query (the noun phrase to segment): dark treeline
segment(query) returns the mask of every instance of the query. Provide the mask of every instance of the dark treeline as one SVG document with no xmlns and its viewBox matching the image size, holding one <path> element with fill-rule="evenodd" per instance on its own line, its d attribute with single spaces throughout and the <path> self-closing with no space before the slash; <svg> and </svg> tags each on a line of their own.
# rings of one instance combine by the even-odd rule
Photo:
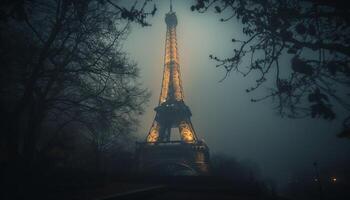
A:
<svg viewBox="0 0 350 200">
<path fill-rule="evenodd" d="M 338 161 L 338 163 L 327 164 L 325 163 L 313 163 L 308 170 L 302 170 L 294 171 L 288 179 L 286 187 L 281 188 L 281 193 L 293 199 L 327 199 L 331 200 L 340 199 L 349 199 L 350 197 L 348 190 L 350 186 L 348 181 L 350 177 L 350 169 L 349 171 L 350 161 Z"/>
<path fill-rule="evenodd" d="M 233 188 L 240 188 L 240 190 L 249 190 L 247 189 L 253 190 L 262 194 L 273 196 L 277 195 L 275 186 L 273 182 L 267 181 L 262 176 L 259 166 L 254 162 L 247 160 L 238 160 L 234 157 L 218 153 L 220 154 L 215 154 L 211 155 L 210 163 L 211 165 L 211 176 L 224 180 L 229 181 L 227 182 L 233 184 Z"/>
<path fill-rule="evenodd" d="M 34 1 L 2 1 L 0 5 L 0 60 L 1 64 L 0 83 L 0 107 L 1 115 L 0 140 L 1 178 L 11 190 L 8 192 L 12 196 L 21 195 L 26 196 L 26 192 L 38 190 L 33 182 L 40 182 L 41 177 L 69 169 L 73 169 L 81 173 L 102 173 L 112 165 L 115 172 L 122 174 L 124 169 L 129 168 L 130 154 L 127 150 L 130 143 L 130 134 L 137 125 L 136 117 L 143 112 L 143 107 L 149 96 L 148 92 L 137 83 L 138 68 L 125 54 L 120 48 L 120 44 L 128 34 L 130 22 L 147 26 L 146 17 L 154 14 L 155 10 L 149 13 L 145 10 L 146 2 L 130 9 L 123 8 L 112 1 L 91 0 L 87 1 L 51 0 L 36 0 Z M 41 186 L 54 181 L 53 177 L 47 182 L 42 182 Z M 56 174 L 56 178 L 64 177 Z M 76 176 L 80 173 L 71 173 Z"/>
</svg>

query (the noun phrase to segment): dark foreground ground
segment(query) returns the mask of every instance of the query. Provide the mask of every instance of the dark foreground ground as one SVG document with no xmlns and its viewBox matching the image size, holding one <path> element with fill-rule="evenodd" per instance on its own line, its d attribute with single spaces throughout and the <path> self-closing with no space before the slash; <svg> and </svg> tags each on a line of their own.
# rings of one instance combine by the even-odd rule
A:
<svg viewBox="0 0 350 200">
<path fill-rule="evenodd" d="M 260 199 L 283 199 L 268 193 L 261 184 L 257 182 L 243 183 L 244 182 L 237 183 L 214 177 L 189 176 L 179 177 L 126 177 L 123 179 L 111 179 L 99 180 L 87 177 L 78 181 L 70 180 L 61 175 L 60 180 L 65 180 L 60 183 L 53 178 L 43 180 L 39 180 L 32 177 L 31 181 L 25 182 L 18 182 L 14 179 L 5 186 L 0 199 L 34 199 L 39 200 L 43 199 L 48 200 L 102 200 L 137 199 L 147 200 L 148 199 L 163 199 L 167 200 L 178 199 L 184 200 L 189 199 L 194 200 L 198 199 L 205 200 L 214 199 L 212 200 L 223 199 L 251 200 Z M 11 187 L 17 185 L 17 188 Z"/>
<path fill-rule="evenodd" d="M 161 199 L 170 200 L 174 199 L 189 200 L 207 200 L 211 199 L 218 200 L 222 199 L 251 200 L 261 199 L 278 200 L 320 200 L 320 194 L 317 187 L 310 187 L 302 183 L 294 193 L 282 193 L 289 198 L 278 196 L 271 187 L 270 189 L 265 183 L 251 179 L 243 181 L 232 177 L 228 179 L 223 176 L 218 177 L 212 176 L 173 176 L 169 177 L 145 176 L 136 176 L 132 174 L 105 174 L 86 172 L 79 170 L 65 170 L 53 173 L 44 173 L 44 171 L 34 173 L 30 171 L 26 173 L 19 173 L 20 170 L 11 170 L 7 168 L 7 170 L 0 170 L 1 174 L 0 179 L 0 200 L 14 199 L 57 200 L 116 200 L 131 199 L 154 200 Z M 338 185 L 332 184 L 335 188 L 327 187 L 323 187 L 322 200 L 349 200 L 349 187 L 345 184 L 339 181 Z"/>
<path fill-rule="evenodd" d="M 129 199 L 142 199 L 157 200 L 163 199 L 170 200 L 174 199 L 189 200 L 209 200 L 224 199 L 222 200 L 230 199 L 245 200 L 268 199 L 283 199 L 276 196 L 272 196 L 267 194 L 260 190 L 258 186 L 256 185 L 245 186 L 241 185 L 234 185 L 230 183 L 223 181 L 214 180 L 213 178 L 205 177 L 172 177 L 161 185 L 157 185 L 147 188 L 136 190 L 120 193 L 102 198 L 100 199 L 106 200 Z"/>
<path fill-rule="evenodd" d="M 119 185 L 129 186 L 123 188 L 125 189 L 118 188 L 118 183 L 115 183 L 115 187 L 110 187 L 109 190 L 102 194 L 96 195 L 94 191 L 87 191 L 80 193 L 78 193 L 74 196 L 67 196 L 63 199 L 91 199 L 108 200 L 131 199 L 155 200 L 162 199 L 170 200 L 174 199 L 189 200 L 202 200 L 233 199 L 242 200 L 269 199 L 282 199 L 282 198 L 269 194 L 265 191 L 263 187 L 256 182 L 248 183 L 242 183 L 236 184 L 230 181 L 225 180 L 221 178 L 211 177 L 197 177 L 186 176 L 182 177 L 139 177 L 129 179 Z M 87 195 L 90 192 L 92 195 Z"/>
</svg>

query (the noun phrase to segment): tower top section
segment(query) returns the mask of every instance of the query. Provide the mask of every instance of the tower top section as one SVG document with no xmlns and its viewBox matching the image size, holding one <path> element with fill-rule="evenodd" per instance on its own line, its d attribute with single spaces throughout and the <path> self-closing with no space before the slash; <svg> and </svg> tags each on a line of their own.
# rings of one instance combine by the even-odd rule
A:
<svg viewBox="0 0 350 200">
<path fill-rule="evenodd" d="M 170 0 L 170 11 L 166 14 L 165 19 L 165 21 L 168 27 L 175 27 L 177 24 L 177 18 L 175 12 L 173 12 L 172 5 L 172 1 Z"/>
<path fill-rule="evenodd" d="M 170 0 L 170 12 L 172 12 L 172 0 Z"/>
</svg>

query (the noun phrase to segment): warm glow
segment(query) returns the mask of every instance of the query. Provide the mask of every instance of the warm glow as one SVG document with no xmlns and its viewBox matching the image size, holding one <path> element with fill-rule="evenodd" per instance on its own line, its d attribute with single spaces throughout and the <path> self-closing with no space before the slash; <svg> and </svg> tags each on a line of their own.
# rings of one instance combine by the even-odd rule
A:
<svg viewBox="0 0 350 200">
<path fill-rule="evenodd" d="M 183 92 L 181 84 L 181 80 L 180 76 L 179 65 L 177 63 L 173 63 L 171 64 L 173 72 L 172 75 L 174 76 L 172 77 L 174 90 L 175 98 L 178 101 L 183 100 Z"/>
<path fill-rule="evenodd" d="M 182 140 L 186 142 L 193 142 L 195 138 L 194 137 L 192 126 L 187 122 L 184 121 L 180 123 L 179 127 Z"/>
<path fill-rule="evenodd" d="M 165 46 L 164 64 L 162 84 L 161 88 L 161 92 L 159 100 L 159 105 L 165 102 L 170 101 L 183 101 L 184 97 L 181 79 L 178 50 L 177 46 L 176 31 L 176 26 L 177 22 L 175 23 L 176 19 L 176 15 L 166 15 L 169 17 L 165 20 L 167 21 L 167 26 Z M 179 125 L 179 129 L 182 140 L 189 143 L 194 142 L 196 138 L 192 125 L 190 121 L 184 120 Z M 147 137 L 147 142 L 157 142 L 159 139 L 160 130 L 160 126 L 158 122 L 154 121 Z"/>
<path fill-rule="evenodd" d="M 159 136 L 159 128 L 160 128 L 158 123 L 155 121 L 154 121 L 151 128 L 149 133 L 147 137 L 147 142 L 156 142 L 158 140 Z"/>
<path fill-rule="evenodd" d="M 169 56 L 170 60 L 167 60 L 166 64 L 169 64 L 171 72 L 171 79 L 174 90 L 174 95 L 176 100 L 178 101 L 183 100 L 183 92 L 181 84 L 180 70 L 178 54 L 177 48 L 176 33 L 176 28 L 174 27 L 168 27 L 167 36 L 167 38 L 170 38 L 165 42 L 169 43 L 165 46 L 167 47 L 166 53 L 169 53 Z"/>
<path fill-rule="evenodd" d="M 167 65 L 165 65 L 164 68 L 162 84 L 161 92 L 160 96 L 160 100 L 159 104 L 160 104 L 166 101 L 168 94 L 169 87 L 170 73 L 170 67 Z"/>
<path fill-rule="evenodd" d="M 331 177 L 331 181 L 335 183 L 337 180 L 337 178 L 335 177 Z"/>
<path fill-rule="evenodd" d="M 175 100 L 179 101 L 184 99 L 183 98 L 183 91 L 181 82 L 179 61 L 177 48 L 176 33 L 176 28 L 173 26 L 167 28 L 166 39 L 165 49 L 164 64 L 164 68 L 162 85 L 160 98 L 159 101 L 159 105 L 167 100 L 168 100 L 170 87 L 173 87 Z"/>
</svg>

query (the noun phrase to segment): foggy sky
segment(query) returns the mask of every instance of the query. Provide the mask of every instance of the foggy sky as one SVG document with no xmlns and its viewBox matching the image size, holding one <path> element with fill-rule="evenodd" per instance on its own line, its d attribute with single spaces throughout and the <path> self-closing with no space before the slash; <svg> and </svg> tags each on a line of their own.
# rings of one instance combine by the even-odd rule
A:
<svg viewBox="0 0 350 200">
<path fill-rule="evenodd" d="M 253 94 L 248 94 L 244 91 L 255 84 L 254 76 L 245 77 L 233 72 L 224 82 L 218 82 L 224 75 L 224 71 L 215 67 L 215 62 L 209 59 L 209 54 L 221 56 L 229 56 L 234 46 L 230 41 L 233 37 L 238 38 L 244 38 L 241 26 L 235 21 L 223 23 L 219 21 L 220 17 L 212 12 L 201 14 L 189 10 L 192 1 L 176 0 L 173 6 L 178 18 L 177 34 L 180 62 L 185 99 L 185 103 L 189 106 L 193 114 L 192 121 L 198 137 L 204 139 L 210 148 L 211 153 L 224 153 L 235 157 L 240 160 L 250 160 L 257 163 L 265 177 L 284 182 L 296 169 L 312 170 L 312 163 L 317 160 L 320 166 L 348 158 L 350 150 L 350 141 L 346 139 L 340 139 L 335 136 L 341 129 L 342 116 L 338 115 L 337 119 L 331 122 L 319 119 L 293 119 L 281 118 L 273 108 L 274 105 L 271 100 L 255 103 L 250 102 L 250 98 L 262 96 L 266 91 L 263 87 Z M 137 133 L 140 141 L 145 139 L 155 115 L 154 108 L 158 103 L 162 78 L 166 27 L 164 20 L 165 13 L 169 11 L 169 1 L 154 1 L 157 5 L 158 10 L 155 16 L 149 20 L 152 26 L 143 28 L 138 25 L 134 25 L 128 38 L 123 47 L 129 54 L 130 58 L 138 63 L 141 77 L 140 83 L 152 92 L 152 96 L 144 114 L 140 119 L 140 126 Z"/>
</svg>

